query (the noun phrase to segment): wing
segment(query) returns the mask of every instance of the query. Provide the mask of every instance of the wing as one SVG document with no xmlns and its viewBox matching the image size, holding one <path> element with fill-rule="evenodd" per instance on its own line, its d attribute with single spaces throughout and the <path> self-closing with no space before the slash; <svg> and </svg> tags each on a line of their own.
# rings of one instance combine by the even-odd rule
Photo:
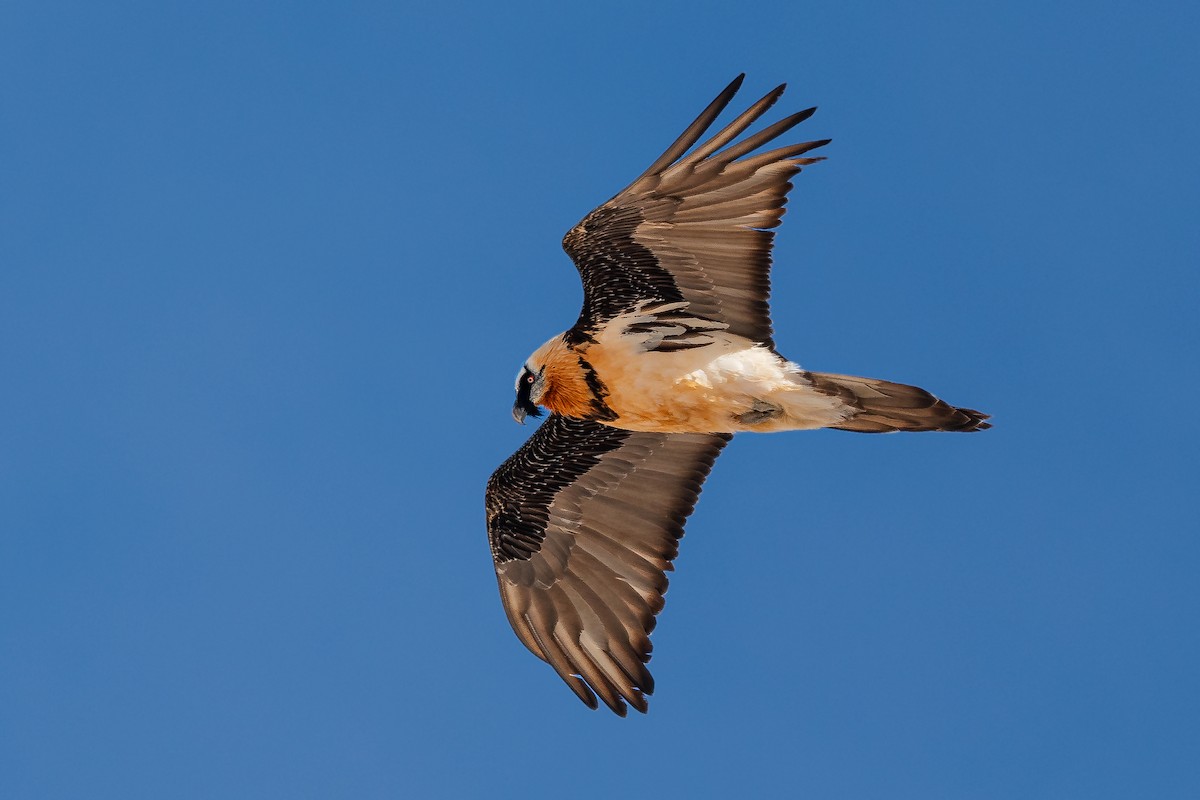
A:
<svg viewBox="0 0 1200 800">
<path fill-rule="evenodd" d="M 488 533 L 504 609 L 518 637 L 533 653 L 549 663 L 587 706 L 597 708 L 597 696 L 623 717 L 627 702 L 644 713 L 654 684 L 647 667 L 656 615 L 663 607 L 667 572 L 677 552 L 685 520 L 694 508 L 702 484 L 729 435 L 716 434 L 671 434 L 634 432 L 552 414 L 536 433 L 489 479 L 486 495 Z"/>
<path fill-rule="evenodd" d="M 687 154 L 735 95 L 745 76 L 738 76 L 646 171 L 621 193 L 590 213 L 564 236 L 563 246 L 580 271 L 584 289 L 584 307 L 572 333 L 585 339 L 603 323 L 643 302 L 689 302 L 691 313 L 729 325 L 731 332 L 772 346 L 768 303 L 770 256 L 774 227 L 779 224 L 793 176 L 805 165 L 822 159 L 799 157 L 830 140 L 811 141 L 749 155 L 810 116 L 816 108 L 798 112 L 737 143 L 730 144 L 775 103 L 786 87 L 779 85 L 706 142 Z"/>
</svg>

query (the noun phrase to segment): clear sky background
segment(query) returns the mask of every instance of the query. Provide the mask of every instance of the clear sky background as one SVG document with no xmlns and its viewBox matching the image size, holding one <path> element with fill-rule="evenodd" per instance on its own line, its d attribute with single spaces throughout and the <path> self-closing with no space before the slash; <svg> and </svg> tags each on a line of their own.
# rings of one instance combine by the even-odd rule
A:
<svg viewBox="0 0 1200 800">
<path fill-rule="evenodd" d="M 0 46 L 0 798 L 780 797 L 849 798 L 1192 798 L 1200 796 L 1200 541 L 1197 536 L 1200 262 L 1200 12 L 1187 3 L 751 3 L 278 3 L 6 3 Z M 809 368 L 900 379 L 995 416 L 989 433 L 868 436 L 827 431 L 737 438 L 719 460 L 690 524 L 655 640 L 656 691 L 648 717 L 589 712 L 512 634 L 500 609 L 481 509 L 487 475 L 532 432 L 511 422 L 512 379 L 530 351 L 577 316 L 579 279 L 558 244 L 565 230 L 645 168 L 727 82 L 748 72 L 739 108 L 784 80 L 791 87 L 772 116 L 819 104 L 795 138 L 833 138 L 825 161 L 799 175 L 777 247 L 773 311 L 780 350 Z"/>
</svg>

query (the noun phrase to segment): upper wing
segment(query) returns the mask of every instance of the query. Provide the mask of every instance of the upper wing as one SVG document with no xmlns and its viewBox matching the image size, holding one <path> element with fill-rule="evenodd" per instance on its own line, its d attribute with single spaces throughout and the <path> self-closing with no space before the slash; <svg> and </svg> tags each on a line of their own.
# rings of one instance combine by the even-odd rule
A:
<svg viewBox="0 0 1200 800">
<path fill-rule="evenodd" d="M 719 434 L 666 434 L 628 431 L 553 414 L 489 479 L 486 495 L 488 533 L 505 611 L 518 637 L 533 653 L 550 664 L 587 706 L 597 708 L 596 694 L 616 713 L 625 716 L 627 702 L 643 713 L 654 683 L 645 665 L 651 654 L 649 635 L 664 604 L 665 574 L 677 553 L 685 519 L 693 509 L 702 484 L 729 435 Z"/>
<path fill-rule="evenodd" d="M 584 338 L 604 322 L 645 302 L 689 302 L 691 313 L 727 324 L 733 333 L 771 345 L 771 326 L 768 309 L 770 253 L 774 234 L 769 229 L 779 225 L 791 179 L 803 166 L 822 159 L 798 157 L 830 140 L 804 142 L 755 155 L 748 155 L 809 117 L 816 108 L 798 112 L 733 145 L 726 147 L 774 104 L 785 88 L 783 84 L 762 98 L 713 137 L 685 156 L 735 95 L 745 76 L 738 76 L 646 171 L 621 193 L 591 212 L 564 236 L 563 246 L 581 272 L 585 304 L 573 331 Z"/>
</svg>

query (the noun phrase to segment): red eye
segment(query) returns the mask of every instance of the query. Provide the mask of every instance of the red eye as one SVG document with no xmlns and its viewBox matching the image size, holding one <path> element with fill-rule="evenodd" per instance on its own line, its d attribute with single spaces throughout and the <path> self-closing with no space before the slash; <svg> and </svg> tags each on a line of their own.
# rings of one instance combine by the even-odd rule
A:
<svg viewBox="0 0 1200 800">
<path fill-rule="evenodd" d="M 534 376 L 530 375 L 526 377 L 526 382 L 530 384 L 532 384 L 535 380 Z"/>
</svg>

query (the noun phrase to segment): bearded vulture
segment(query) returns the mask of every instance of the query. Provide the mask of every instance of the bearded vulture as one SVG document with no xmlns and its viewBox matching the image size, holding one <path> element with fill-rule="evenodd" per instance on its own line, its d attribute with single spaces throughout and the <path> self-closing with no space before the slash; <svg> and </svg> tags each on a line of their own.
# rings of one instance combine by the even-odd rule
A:
<svg viewBox="0 0 1200 800">
<path fill-rule="evenodd" d="M 830 428 L 859 432 L 984 430 L 989 415 L 945 403 L 921 388 L 877 379 L 807 371 L 778 353 L 768 310 L 770 251 L 794 175 L 821 159 L 806 155 L 830 142 L 826 139 L 759 150 L 811 116 L 815 108 L 797 112 L 745 138 L 738 138 L 776 102 L 786 86 L 777 87 L 698 147 L 697 143 L 736 94 L 745 76 L 736 78 L 668 149 L 625 189 L 584 217 L 562 240 L 581 277 L 585 296 L 576 324 L 536 349 L 519 371 L 513 415 L 518 420 L 551 412 L 533 436 L 491 476 L 486 489 L 487 529 L 504 609 L 519 639 L 539 658 L 549 663 L 586 706 L 598 708 L 597 697 L 622 717 L 630 706 L 644 713 L 655 684 L 647 668 L 651 639 L 683 528 L 715 459 L 734 433 Z"/>
</svg>

